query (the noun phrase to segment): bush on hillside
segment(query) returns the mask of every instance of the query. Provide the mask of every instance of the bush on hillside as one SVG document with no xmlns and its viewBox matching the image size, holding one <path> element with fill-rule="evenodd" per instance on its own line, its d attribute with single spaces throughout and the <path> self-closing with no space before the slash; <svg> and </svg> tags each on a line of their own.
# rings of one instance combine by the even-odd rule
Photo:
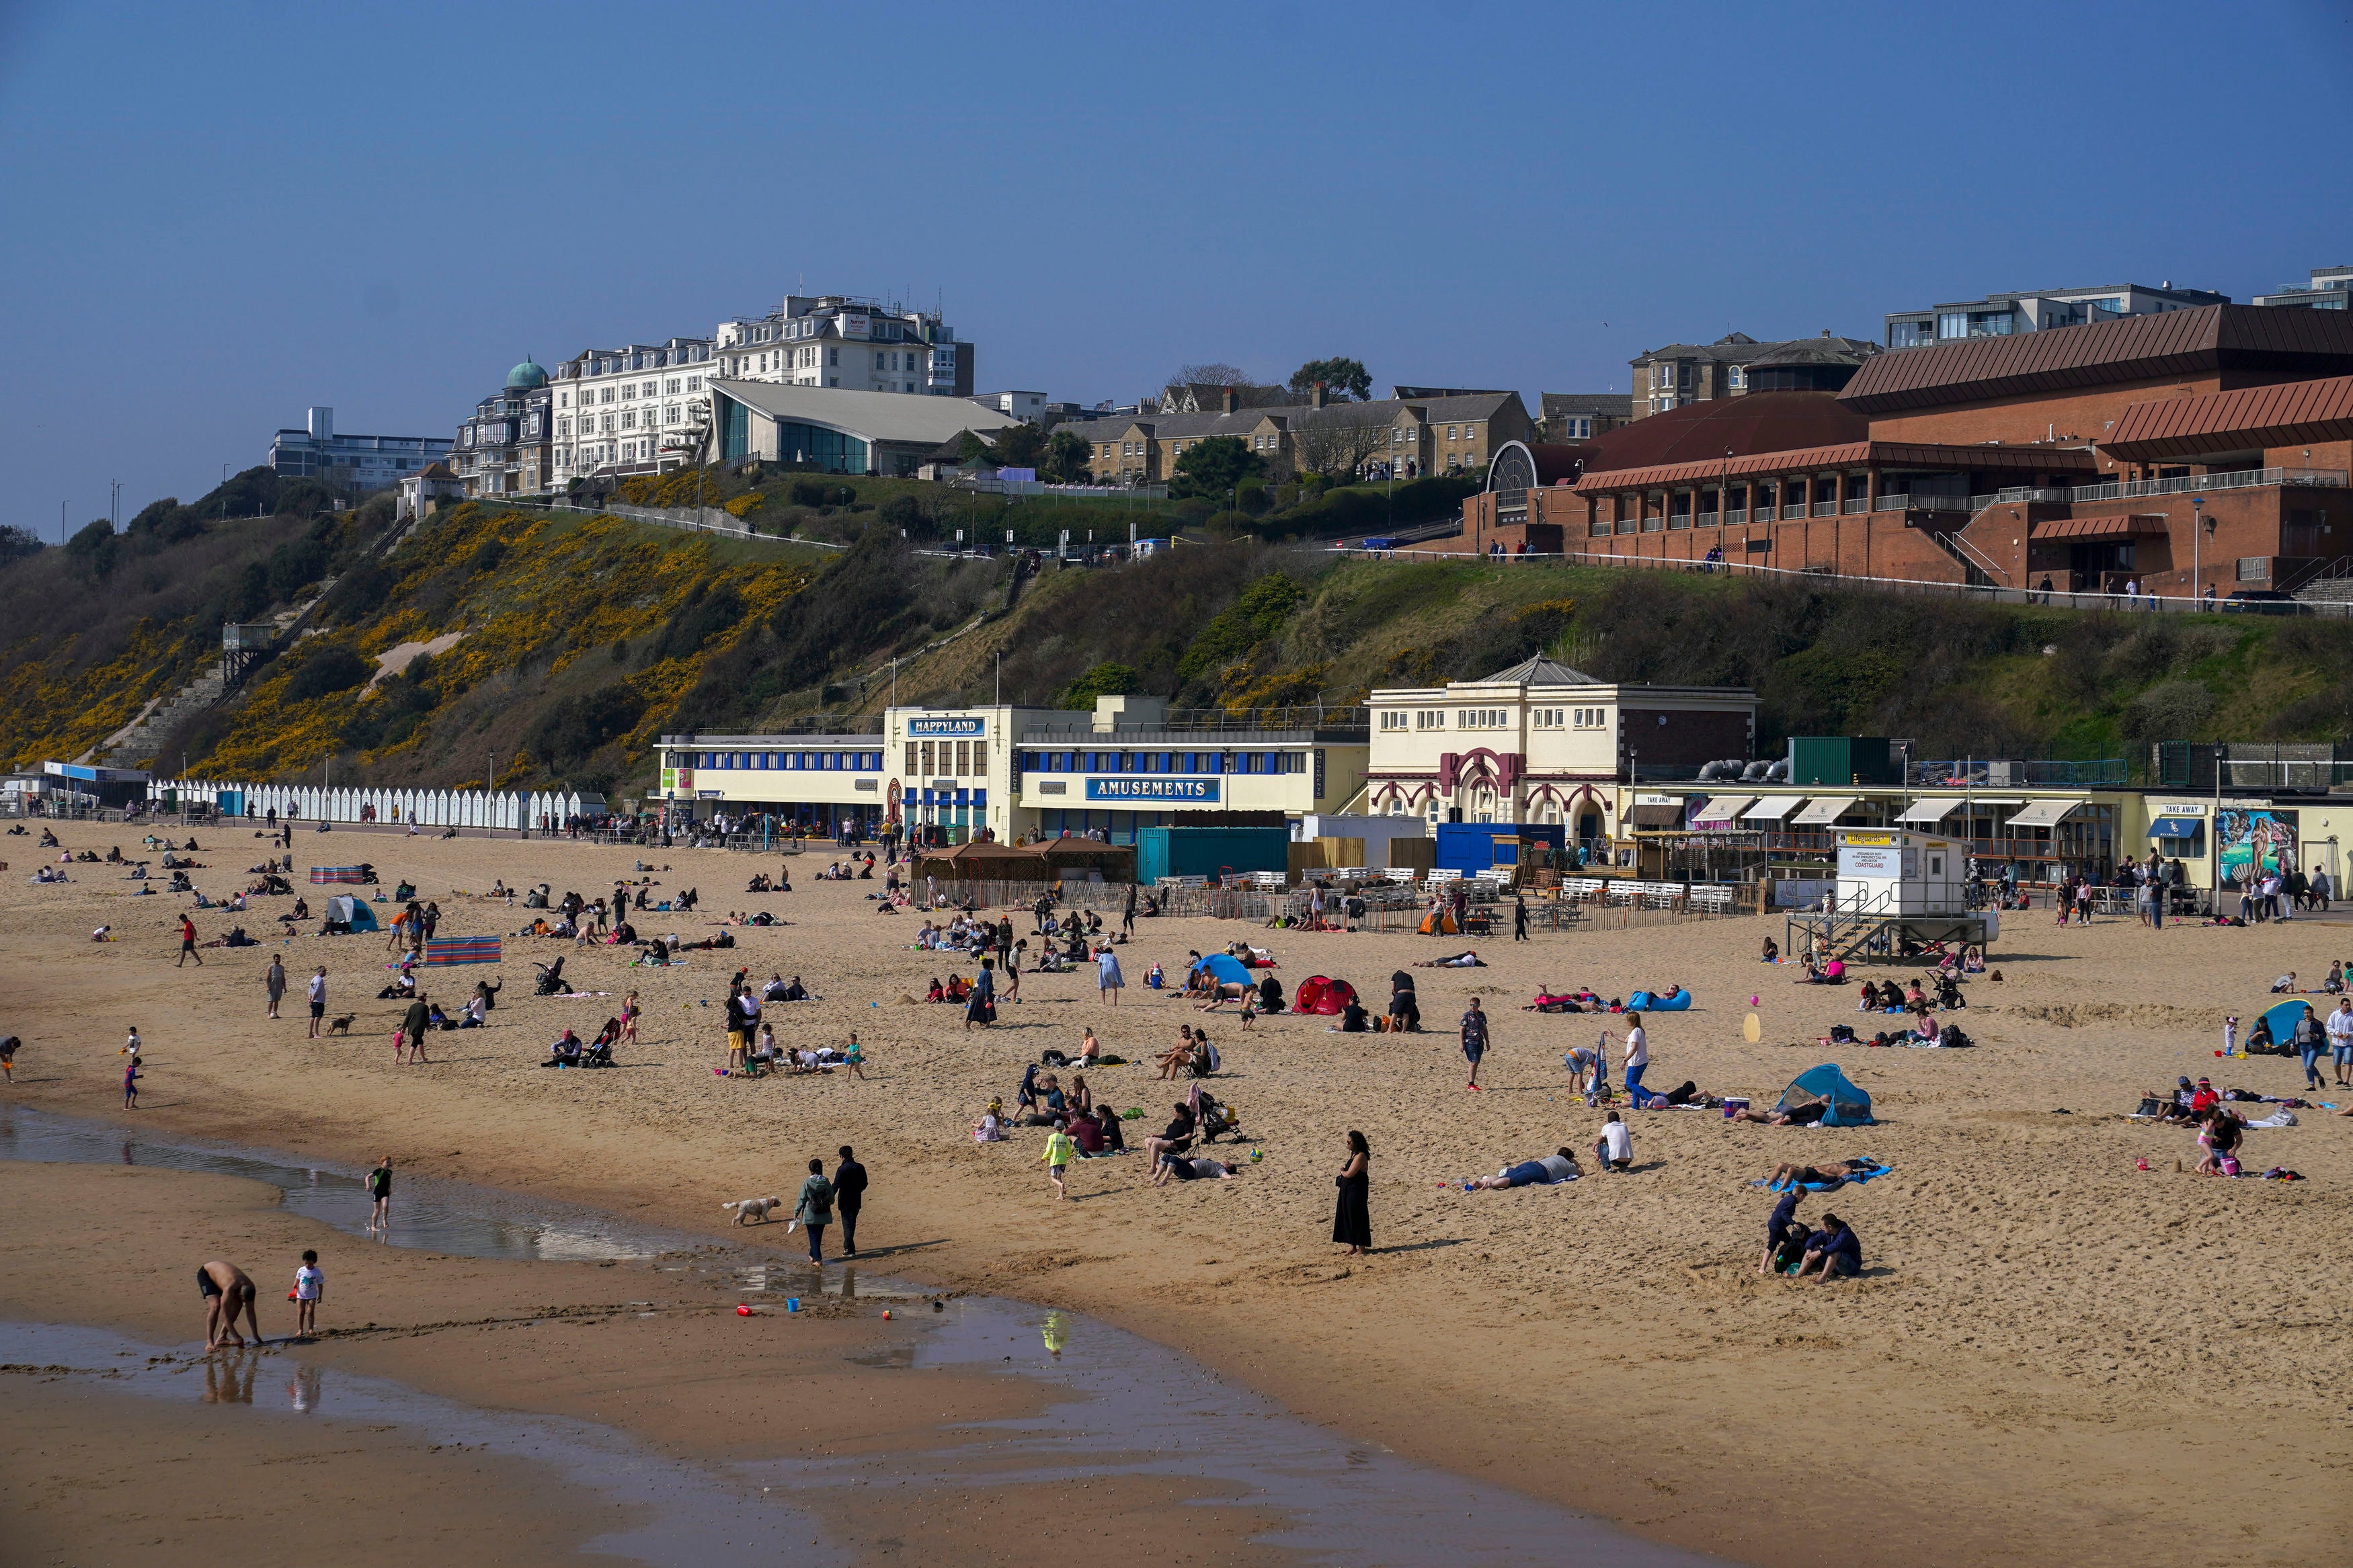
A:
<svg viewBox="0 0 2353 1568">
<path fill-rule="evenodd" d="M 310 700 L 365 684 L 375 672 L 375 665 L 346 647 L 331 647 L 305 658 L 288 680 L 282 700 L 288 704 Z"/>
<path fill-rule="evenodd" d="M 1105 662 L 1095 666 L 1062 689 L 1054 703 L 1058 708 L 1069 710 L 1092 710 L 1097 697 L 1132 694 L 1138 690 L 1138 675 L 1132 667 L 1115 662 Z"/>
<path fill-rule="evenodd" d="M 558 771 L 581 762 L 609 742 L 628 733 L 646 710 L 646 698 L 627 682 L 617 682 L 590 692 L 565 697 L 552 704 L 529 731 L 528 749 Z"/>
</svg>

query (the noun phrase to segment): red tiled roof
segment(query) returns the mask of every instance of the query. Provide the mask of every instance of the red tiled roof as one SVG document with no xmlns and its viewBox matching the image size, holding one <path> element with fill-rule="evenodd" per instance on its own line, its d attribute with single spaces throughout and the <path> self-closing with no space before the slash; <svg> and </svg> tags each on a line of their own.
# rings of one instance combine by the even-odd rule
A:
<svg viewBox="0 0 2353 1568">
<path fill-rule="evenodd" d="M 2031 523 L 2031 537 L 2038 542 L 2057 539 L 2118 539 L 2149 536 L 2164 536 L 2167 532 L 2167 518 L 2162 514 L 2137 514 L 2124 516 L 2088 517 L 2037 521 Z"/>
<path fill-rule="evenodd" d="M 1600 471 L 1588 470 L 1574 488 L 1578 493 L 1602 493 L 1763 474 L 1800 474 L 1867 466 L 1962 469 L 1973 472 L 2096 472 L 2097 461 L 2092 453 L 2082 447 L 1978 445 L 1962 446 L 1863 441 L 1721 459 Z"/>
<path fill-rule="evenodd" d="M 2254 448 L 2353 439 L 2353 375 L 2322 380 L 2295 382 L 2200 395 L 2160 399 L 2130 405 L 2100 447 L 2107 455 L 2131 461 L 2145 461 Z"/>
<path fill-rule="evenodd" d="M 1866 415 L 1951 405 L 2024 394 L 2058 392 L 2181 375 L 2210 374 L 2227 369 L 2285 376 L 2335 375 L 2353 372 L 2353 313 L 2224 305 L 2000 337 L 1981 338 L 1879 354 L 1867 361 L 1837 397 L 1845 406 Z"/>
<path fill-rule="evenodd" d="M 1584 467 L 1588 476 L 1602 469 L 1648 468 L 1669 464 L 1722 460 L 1728 449 L 1736 458 L 1745 455 L 1811 448 L 1867 439 L 1868 422 L 1827 393 L 1776 392 L 1706 400 L 1644 417 L 1590 438 Z"/>
</svg>

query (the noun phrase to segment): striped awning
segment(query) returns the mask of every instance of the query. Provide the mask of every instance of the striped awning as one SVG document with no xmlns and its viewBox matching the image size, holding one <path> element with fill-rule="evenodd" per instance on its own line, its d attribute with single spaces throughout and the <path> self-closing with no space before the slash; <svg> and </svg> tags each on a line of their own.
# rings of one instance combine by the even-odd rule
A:
<svg viewBox="0 0 2353 1568">
<path fill-rule="evenodd" d="M 1896 823 L 1912 826 L 1926 826 L 1936 824 L 1965 803 L 1959 796 L 1917 801 L 1894 818 Z"/>
<path fill-rule="evenodd" d="M 1744 819 L 1779 821 L 1801 805 L 1805 797 L 1796 795 L 1762 797 L 1742 814 Z"/>
<path fill-rule="evenodd" d="M 1715 822 L 1729 822 L 1736 820 L 1754 797 L 1736 795 L 1713 796 L 1691 818 L 1694 826 Z"/>
<path fill-rule="evenodd" d="M 2044 827 L 2055 826 L 2084 803 L 2065 800 L 2042 800 L 2029 803 L 2025 809 L 2009 820 L 2007 826 L 2013 827 Z"/>
<path fill-rule="evenodd" d="M 1832 824 L 1837 818 L 1858 803 L 1860 796 L 1850 795 L 1840 797 L 1826 797 L 1814 800 L 1792 819 L 1792 826 L 1816 826 Z"/>
</svg>

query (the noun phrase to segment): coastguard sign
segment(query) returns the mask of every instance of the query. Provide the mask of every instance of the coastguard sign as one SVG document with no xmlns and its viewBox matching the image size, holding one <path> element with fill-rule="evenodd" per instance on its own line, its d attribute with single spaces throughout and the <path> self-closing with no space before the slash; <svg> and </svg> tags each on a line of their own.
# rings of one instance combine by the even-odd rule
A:
<svg viewBox="0 0 2353 1568">
<path fill-rule="evenodd" d="M 1220 780 L 1214 778 L 1135 777 L 1088 777 L 1084 795 L 1090 801 L 1174 801 L 1212 803 L 1219 801 Z"/>
</svg>

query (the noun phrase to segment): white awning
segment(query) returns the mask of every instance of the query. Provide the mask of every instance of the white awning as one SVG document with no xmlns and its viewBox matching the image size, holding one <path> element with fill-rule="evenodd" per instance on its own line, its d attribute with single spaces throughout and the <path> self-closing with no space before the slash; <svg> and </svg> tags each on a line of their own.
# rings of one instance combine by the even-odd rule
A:
<svg viewBox="0 0 2353 1568">
<path fill-rule="evenodd" d="M 1965 803 L 1958 796 L 1918 801 L 1905 809 L 1894 819 L 1896 823 L 1924 826 L 1936 824 Z"/>
<path fill-rule="evenodd" d="M 1800 805 L 1805 797 L 1796 795 L 1762 797 L 1742 814 L 1744 819 L 1761 819 L 1778 821 L 1785 817 Z"/>
<path fill-rule="evenodd" d="M 1754 797 L 1740 795 L 1719 795 L 1710 799 L 1691 819 L 1694 826 L 1713 822 L 1729 822 L 1735 820 Z"/>
<path fill-rule="evenodd" d="M 1792 819 L 1792 826 L 1829 825 L 1859 802 L 1860 797 L 1851 795 L 1841 797 L 1826 797 L 1814 800 Z"/>
<path fill-rule="evenodd" d="M 2055 826 L 2084 803 L 2061 800 L 2042 800 L 2030 803 L 2025 809 L 2009 820 L 2007 826 L 2010 827 L 2045 827 Z"/>
</svg>

